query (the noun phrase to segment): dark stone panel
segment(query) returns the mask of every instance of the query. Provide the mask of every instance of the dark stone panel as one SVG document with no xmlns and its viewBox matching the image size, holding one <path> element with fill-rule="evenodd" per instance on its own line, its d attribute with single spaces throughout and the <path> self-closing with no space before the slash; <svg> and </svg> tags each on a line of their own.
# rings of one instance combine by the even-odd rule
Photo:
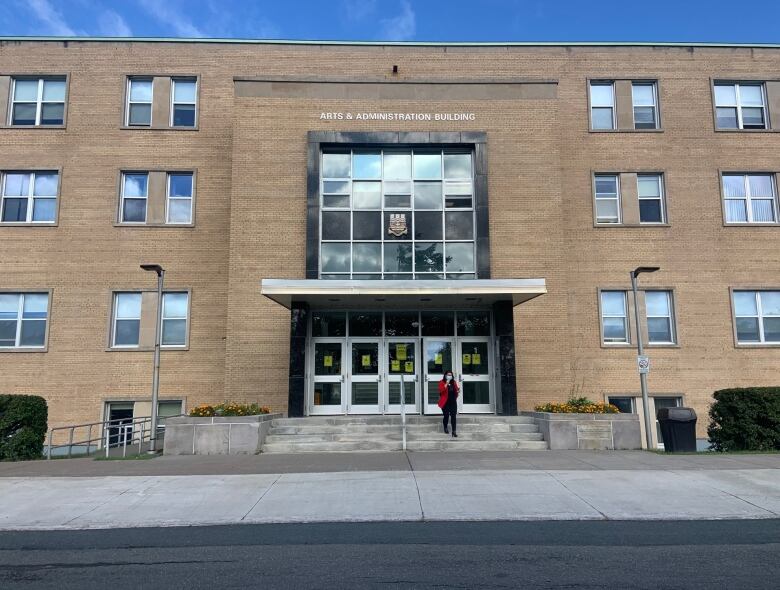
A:
<svg viewBox="0 0 780 590">
<path fill-rule="evenodd" d="M 476 226 L 476 238 L 489 238 L 489 211 L 487 207 L 477 207 L 475 212 Z"/>
<path fill-rule="evenodd" d="M 365 144 L 384 143 L 398 143 L 399 139 L 399 132 L 336 132 L 335 143 Z"/>
<path fill-rule="evenodd" d="M 430 143 L 430 132 L 399 132 L 399 143 L 409 144 L 416 143 L 421 143 L 423 144 Z"/>
<path fill-rule="evenodd" d="M 293 302 L 291 306 L 290 341 L 289 381 L 288 400 L 288 417 L 299 417 L 304 415 L 305 403 L 306 344 L 306 339 L 309 310 L 308 304 L 301 302 Z"/>
<path fill-rule="evenodd" d="M 311 240 L 307 239 L 306 248 L 306 279 L 318 278 L 319 260 L 319 243 L 318 239 Z"/>
<path fill-rule="evenodd" d="M 475 143 L 475 160 L 474 164 L 475 168 L 475 174 L 480 175 L 487 175 L 487 145 L 484 143 Z"/>
<path fill-rule="evenodd" d="M 487 175 L 483 174 L 475 174 L 475 184 L 474 188 L 475 196 L 475 207 L 488 207 L 488 188 Z"/>
<path fill-rule="evenodd" d="M 490 242 L 489 238 L 480 237 L 476 241 L 476 250 L 477 254 L 476 263 L 478 278 L 483 279 L 489 279 L 491 274 L 490 263 Z"/>
<path fill-rule="evenodd" d="M 460 131 L 460 141 L 464 143 L 487 143 L 487 133 L 483 131 Z"/>
<path fill-rule="evenodd" d="M 461 136 L 460 132 L 430 132 L 430 143 L 441 144 L 461 144 Z"/>
<path fill-rule="evenodd" d="M 515 358 L 515 346 L 512 301 L 500 301 L 493 304 L 493 315 L 498 347 L 501 402 L 499 406 L 502 415 L 517 415 L 517 400 Z"/>
<path fill-rule="evenodd" d="M 318 278 L 319 258 L 319 213 L 320 209 L 319 194 L 319 161 L 320 143 L 309 141 L 307 149 L 307 215 L 306 226 L 307 230 L 306 253 L 306 279 Z M 314 134 L 324 132 L 309 132 L 309 139 Z"/>
</svg>

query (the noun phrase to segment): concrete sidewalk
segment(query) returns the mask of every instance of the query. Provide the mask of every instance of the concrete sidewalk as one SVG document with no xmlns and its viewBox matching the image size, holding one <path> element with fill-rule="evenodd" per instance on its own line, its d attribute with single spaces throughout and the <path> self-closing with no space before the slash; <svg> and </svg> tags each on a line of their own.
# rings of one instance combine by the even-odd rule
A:
<svg viewBox="0 0 780 590">
<path fill-rule="evenodd" d="M 68 477 L 6 475 L 0 478 L 0 529 L 74 529 L 277 522 L 493 520 L 635 520 L 780 518 L 780 458 L 776 455 L 686 456 L 669 457 L 650 453 L 566 453 L 546 452 L 518 458 L 518 453 L 476 454 L 431 453 L 351 454 L 336 456 L 287 456 L 286 468 L 267 473 L 179 475 L 129 474 L 129 468 L 153 470 L 215 467 L 211 462 L 166 461 L 162 458 L 135 462 L 98 462 L 83 459 L 83 470 L 90 464 L 125 470 L 124 475 L 84 474 Z M 272 466 L 263 458 L 246 457 L 243 469 Z M 63 460 L 43 464 L 49 468 L 68 463 L 74 472 L 77 463 Z M 357 469 L 336 469 L 346 464 Z"/>
</svg>

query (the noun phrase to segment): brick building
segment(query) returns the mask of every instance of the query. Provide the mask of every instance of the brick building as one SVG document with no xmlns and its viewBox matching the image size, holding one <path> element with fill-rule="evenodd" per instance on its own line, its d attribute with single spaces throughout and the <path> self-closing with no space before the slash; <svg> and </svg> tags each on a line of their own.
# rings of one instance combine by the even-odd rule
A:
<svg viewBox="0 0 780 590">
<path fill-rule="evenodd" d="M 291 415 L 397 412 L 401 380 L 415 412 L 436 411 L 427 393 L 448 367 L 463 381 L 462 412 L 510 414 L 574 395 L 614 402 L 626 411 L 639 410 L 635 327 L 629 272 L 639 265 L 659 266 L 659 272 L 640 276 L 639 327 L 653 365 L 648 381 L 654 407 L 687 404 L 700 412 L 699 435 L 704 437 L 711 392 L 722 387 L 777 384 L 780 335 L 780 264 L 776 173 L 780 170 L 780 47 L 691 44 L 428 44 L 3 38 L 0 42 L 0 392 L 42 394 L 50 405 L 50 426 L 149 412 L 156 305 L 155 279 L 138 264 L 154 262 L 166 268 L 160 412 L 171 414 L 204 402 L 257 402 Z"/>
</svg>

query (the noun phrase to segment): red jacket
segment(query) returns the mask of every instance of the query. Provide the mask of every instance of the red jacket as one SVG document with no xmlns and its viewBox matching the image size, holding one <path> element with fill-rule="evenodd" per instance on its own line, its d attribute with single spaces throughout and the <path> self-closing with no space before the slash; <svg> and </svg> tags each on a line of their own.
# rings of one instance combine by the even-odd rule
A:
<svg viewBox="0 0 780 590">
<path fill-rule="evenodd" d="M 438 385 L 440 396 L 438 403 L 438 406 L 443 409 L 447 402 L 448 398 L 448 390 L 446 381 L 439 381 Z M 455 390 L 455 396 L 457 400 L 459 393 L 459 387 L 457 382 L 453 377 L 453 382 Z"/>
</svg>

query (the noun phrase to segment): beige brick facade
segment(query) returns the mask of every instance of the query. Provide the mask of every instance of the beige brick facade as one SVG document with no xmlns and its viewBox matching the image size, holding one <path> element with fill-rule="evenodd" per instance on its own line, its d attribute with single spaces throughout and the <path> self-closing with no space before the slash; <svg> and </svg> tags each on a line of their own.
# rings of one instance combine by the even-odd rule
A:
<svg viewBox="0 0 780 590">
<path fill-rule="evenodd" d="M 578 394 L 601 400 L 609 394 L 639 395 L 634 348 L 601 345 L 598 289 L 630 287 L 628 271 L 641 264 L 659 265 L 661 272 L 641 278 L 644 287 L 667 287 L 674 291 L 678 346 L 651 348 L 650 394 L 679 395 L 699 412 L 699 435 L 704 435 L 711 392 L 731 386 L 778 385 L 778 348 L 736 346 L 729 288 L 780 288 L 780 226 L 724 226 L 719 172 L 780 172 L 780 136 L 774 131 L 718 132 L 713 123 L 712 79 L 771 81 L 777 77 L 780 49 L 723 47 L 387 46 L 68 41 L 64 42 L 4 41 L 0 46 L 0 77 L 39 74 L 68 76 L 67 117 L 62 129 L 0 127 L 0 170 L 61 170 L 58 223 L 52 227 L 0 226 L 0 291 L 51 290 L 48 345 L 44 352 L 0 351 L 0 392 L 42 394 L 50 404 L 50 426 L 102 419 L 104 401 L 149 399 L 153 357 L 146 351 L 115 351 L 107 349 L 112 290 L 154 289 L 154 276 L 139 269 L 140 262 L 158 262 L 166 268 L 166 289 L 191 290 L 189 348 L 162 352 L 161 399 L 184 399 L 187 407 L 206 402 L 260 402 L 279 412 L 287 409 L 290 312 L 260 295 L 260 279 L 305 277 L 307 131 L 482 131 L 487 133 L 492 278 L 546 278 L 548 294 L 515 308 L 517 395 L 520 409 Z M 116 224 L 119 174 L 124 170 L 196 170 L 194 226 L 128 227 Z M 594 172 L 631 173 L 654 170 L 664 174 L 668 224 L 657 227 L 595 227 L 592 180 Z M 122 128 L 127 75 L 156 76 L 195 75 L 199 82 L 198 126 L 195 130 Z M 588 105 L 588 79 L 657 80 L 662 129 L 654 132 L 590 132 Z M 405 84 L 397 98 L 359 98 L 298 89 L 237 97 L 234 80 L 275 80 L 279 89 L 293 81 L 370 81 Z M 418 89 L 428 82 L 551 84 L 553 96 L 529 92 L 520 98 L 449 98 Z M 320 113 L 343 112 L 471 112 L 476 120 L 420 122 L 321 120 Z"/>
</svg>

